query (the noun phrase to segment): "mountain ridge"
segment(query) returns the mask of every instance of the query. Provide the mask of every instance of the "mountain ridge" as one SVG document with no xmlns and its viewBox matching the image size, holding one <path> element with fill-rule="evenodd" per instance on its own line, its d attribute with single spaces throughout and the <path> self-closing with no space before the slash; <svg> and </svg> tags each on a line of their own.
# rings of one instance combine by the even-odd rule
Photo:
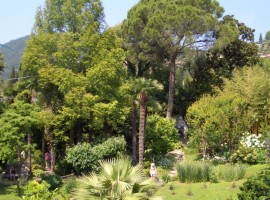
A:
<svg viewBox="0 0 270 200">
<path fill-rule="evenodd" d="M 26 45 L 27 40 L 31 37 L 28 35 L 25 36 L 21 37 L 10 41 L 0 46 L 0 55 L 1 53 L 4 57 L 4 59 L 6 66 L 4 69 L 4 71 L 0 73 L 0 78 L 5 79 L 6 79 L 10 78 L 11 70 L 14 65 L 14 67 L 16 72 L 18 71 L 20 66 L 21 58 L 24 52 Z"/>
</svg>

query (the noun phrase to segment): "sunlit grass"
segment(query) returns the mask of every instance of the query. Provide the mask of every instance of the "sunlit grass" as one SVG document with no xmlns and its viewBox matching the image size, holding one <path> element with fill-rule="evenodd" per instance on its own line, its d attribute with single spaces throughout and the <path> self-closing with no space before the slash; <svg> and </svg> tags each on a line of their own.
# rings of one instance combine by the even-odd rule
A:
<svg viewBox="0 0 270 200">
<path fill-rule="evenodd" d="M 185 183 L 181 183 L 177 181 L 175 182 L 170 182 L 161 188 L 160 188 L 156 194 L 158 196 L 164 196 L 169 200 L 177 200 L 181 199 L 190 200 L 204 200 L 215 199 L 222 200 L 237 199 L 237 194 L 239 191 L 239 186 L 241 186 L 245 180 L 241 180 L 239 181 L 229 182 L 221 181 L 218 183 L 191 183 L 189 184 Z"/>
</svg>

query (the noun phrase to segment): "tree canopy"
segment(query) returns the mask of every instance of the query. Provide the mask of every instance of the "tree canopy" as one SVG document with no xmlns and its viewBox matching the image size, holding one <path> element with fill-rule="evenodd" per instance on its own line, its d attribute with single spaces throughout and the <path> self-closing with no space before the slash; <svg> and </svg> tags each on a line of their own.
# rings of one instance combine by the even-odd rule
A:
<svg viewBox="0 0 270 200">
<path fill-rule="evenodd" d="M 177 58 L 183 53 L 186 48 L 201 50 L 206 49 L 215 42 L 217 47 L 221 48 L 232 41 L 237 35 L 237 31 L 234 27 L 227 24 L 217 26 L 219 18 L 222 17 L 223 9 L 217 1 L 186 1 L 178 0 L 168 1 L 164 0 L 152 1 L 146 1 L 142 0 L 128 12 L 127 18 L 123 23 L 122 27 L 123 31 L 123 36 L 125 40 L 127 49 L 132 49 L 128 52 L 133 55 L 129 61 L 134 62 L 134 56 L 139 64 L 141 62 L 148 63 L 154 60 L 159 60 L 163 63 L 167 63 L 170 72 L 169 77 L 168 102 L 167 117 L 171 118 L 173 113 L 174 94 L 175 86 L 175 71 Z M 214 37 L 218 28 L 220 37 L 216 41 Z"/>
</svg>

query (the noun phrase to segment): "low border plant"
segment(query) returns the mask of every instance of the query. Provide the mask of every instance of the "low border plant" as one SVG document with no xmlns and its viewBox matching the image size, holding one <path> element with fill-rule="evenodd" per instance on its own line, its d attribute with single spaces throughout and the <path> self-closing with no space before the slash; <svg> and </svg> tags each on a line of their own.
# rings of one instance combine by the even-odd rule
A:
<svg viewBox="0 0 270 200">
<path fill-rule="evenodd" d="M 181 162 L 177 163 L 176 167 L 178 178 L 180 182 L 185 182 L 189 183 L 194 182 L 203 182 L 210 181 L 212 172 L 212 167 L 209 163 L 205 162 L 206 163 L 198 162 Z"/>
<path fill-rule="evenodd" d="M 231 165 L 227 164 L 225 168 L 222 175 L 224 180 L 229 182 L 234 181 L 240 180 L 240 179 L 244 178 L 246 171 L 246 167 L 247 169 L 246 165 L 239 164 L 235 165 Z"/>
</svg>

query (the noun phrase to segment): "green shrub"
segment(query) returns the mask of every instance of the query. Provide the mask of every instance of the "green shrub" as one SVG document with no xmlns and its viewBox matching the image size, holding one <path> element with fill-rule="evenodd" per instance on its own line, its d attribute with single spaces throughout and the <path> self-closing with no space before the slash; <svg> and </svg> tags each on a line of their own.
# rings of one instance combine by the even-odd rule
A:
<svg viewBox="0 0 270 200">
<path fill-rule="evenodd" d="M 218 183 L 219 182 L 218 177 L 219 176 L 215 173 L 212 173 L 210 177 L 210 182 L 213 183 Z"/>
<path fill-rule="evenodd" d="M 171 178 L 169 174 L 164 174 L 166 173 L 162 174 L 161 179 L 166 183 L 170 182 L 171 180 Z"/>
<path fill-rule="evenodd" d="M 230 182 L 234 180 L 235 178 L 235 173 L 234 166 L 230 165 L 226 165 L 226 166 L 223 172 L 223 179 L 226 181 Z"/>
<path fill-rule="evenodd" d="M 240 187 L 240 191 L 241 191 L 238 195 L 238 199 L 241 200 L 265 200 L 270 199 L 270 171 L 263 171 L 255 177 L 251 177 L 245 182 L 244 182 L 243 186 Z"/>
<path fill-rule="evenodd" d="M 180 182 L 197 182 L 210 181 L 212 168 L 209 163 L 193 162 L 179 162 L 176 166 L 177 174 Z"/>
<path fill-rule="evenodd" d="M 174 157 L 170 156 L 164 156 L 162 157 L 158 160 L 156 164 L 158 165 L 156 166 L 162 167 L 160 168 L 167 169 L 171 168 L 175 165 L 175 161 L 176 161 Z"/>
<path fill-rule="evenodd" d="M 33 164 L 32 167 L 32 172 L 34 177 L 40 178 L 42 175 L 43 173 L 44 175 L 44 170 L 42 166 L 38 164 Z"/>
<path fill-rule="evenodd" d="M 50 188 L 48 189 L 52 190 L 60 187 L 62 184 L 63 183 L 60 176 L 56 174 L 49 174 L 51 175 L 42 174 L 41 178 L 42 180 L 47 182 L 50 186 Z"/>
<path fill-rule="evenodd" d="M 246 147 L 242 145 L 240 145 L 238 149 L 232 154 L 231 159 L 233 163 L 240 162 L 252 164 L 255 164 L 256 162 L 256 153 L 255 148 Z"/>
<path fill-rule="evenodd" d="M 23 188 L 23 199 L 26 200 L 50 200 L 51 198 L 51 193 L 49 192 L 50 184 L 49 185 L 46 181 L 42 181 L 42 183 L 38 183 L 37 181 L 32 181 L 28 183 L 28 185 Z"/>
<path fill-rule="evenodd" d="M 167 154 L 170 151 L 174 149 L 175 142 L 179 144 L 178 130 L 175 127 L 175 120 L 173 119 L 168 119 L 155 114 L 156 115 L 152 115 L 147 118 L 146 136 L 145 143 L 145 149 L 146 153 L 144 157 L 145 157 L 146 160 L 156 160 L 154 161 L 160 160 L 158 156 L 162 156 Z"/>
<path fill-rule="evenodd" d="M 71 191 L 76 187 L 76 184 L 77 182 L 75 177 L 71 177 L 73 178 L 68 179 L 63 186 L 63 188 L 64 192 L 68 194 L 72 192 Z"/>
<path fill-rule="evenodd" d="M 72 178 L 69 178 L 65 180 L 63 185 L 60 189 L 57 193 L 56 192 L 57 196 L 55 195 L 56 196 L 55 200 L 65 199 L 66 200 L 70 199 L 70 195 L 75 189 L 77 185 L 77 181 L 75 177 L 70 177 Z"/>
<path fill-rule="evenodd" d="M 55 173 L 56 173 L 62 176 L 69 174 L 71 174 L 73 170 L 72 164 L 68 163 L 64 158 L 63 160 L 61 160 L 56 164 L 55 169 Z"/>
<path fill-rule="evenodd" d="M 235 165 L 226 165 L 226 166 L 223 172 L 223 178 L 225 181 L 229 181 L 230 182 L 234 180 L 238 180 L 244 178 L 246 171 L 246 166 L 244 165 L 239 164 Z"/>
<path fill-rule="evenodd" d="M 235 166 L 235 171 L 237 179 L 238 180 L 243 179 L 245 177 L 246 171 L 246 167 L 247 169 L 246 165 L 243 165 L 239 164 Z"/>
<path fill-rule="evenodd" d="M 87 143 L 78 144 L 71 148 L 67 149 L 65 160 L 66 159 L 67 163 L 72 164 L 75 170 L 78 174 L 82 173 L 86 173 L 90 171 L 98 171 L 100 166 L 99 163 L 100 160 L 105 159 L 116 157 L 119 155 L 124 154 L 126 151 L 126 142 L 124 138 L 125 137 L 113 137 L 100 144 L 96 144 L 93 148 L 91 144 Z"/>
<path fill-rule="evenodd" d="M 242 144 L 240 144 L 237 150 L 232 154 L 231 159 L 233 163 L 241 162 L 244 163 L 252 164 L 256 164 L 258 160 L 257 159 L 257 155 L 256 148 L 254 147 L 248 147 Z"/>
</svg>

